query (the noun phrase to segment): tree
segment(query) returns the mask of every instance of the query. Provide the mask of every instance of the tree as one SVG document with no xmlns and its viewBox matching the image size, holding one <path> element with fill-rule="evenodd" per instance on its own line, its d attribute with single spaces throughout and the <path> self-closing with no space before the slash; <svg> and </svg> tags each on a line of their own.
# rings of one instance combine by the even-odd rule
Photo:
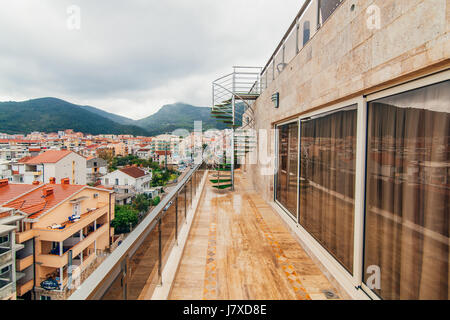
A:
<svg viewBox="0 0 450 320">
<path fill-rule="evenodd" d="M 152 202 L 153 206 L 157 206 L 160 202 L 161 200 L 159 196 L 155 197 L 153 200 L 153 204 Z"/>
<path fill-rule="evenodd" d="M 115 234 L 121 234 L 130 232 L 130 224 L 132 228 L 138 224 L 138 220 L 139 212 L 128 205 L 122 206 L 115 206 L 115 219 L 111 223 L 112 227 L 115 227 Z"/>
<path fill-rule="evenodd" d="M 133 202 L 132 207 L 139 212 L 147 212 L 150 205 L 150 202 L 144 194 L 138 194 Z"/>
</svg>

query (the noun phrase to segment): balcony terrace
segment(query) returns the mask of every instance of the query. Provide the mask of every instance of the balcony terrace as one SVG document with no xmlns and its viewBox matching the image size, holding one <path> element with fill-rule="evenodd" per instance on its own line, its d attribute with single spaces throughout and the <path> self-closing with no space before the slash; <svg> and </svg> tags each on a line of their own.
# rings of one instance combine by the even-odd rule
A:
<svg viewBox="0 0 450 320">
<path fill-rule="evenodd" d="M 213 173 L 195 172 L 198 168 L 194 168 L 180 183 L 98 268 L 70 298 L 74 300 L 87 299 L 125 300 L 230 299 L 254 299 L 263 300 L 282 299 L 299 300 L 330 299 L 335 300 L 348 298 L 347 294 L 336 287 L 322 271 L 323 267 L 310 257 L 273 208 L 258 195 L 243 175 L 237 171 L 235 192 L 215 190 L 209 180 Z M 187 214 L 182 210 L 187 207 Z"/>
<path fill-rule="evenodd" d="M 208 183 L 202 196 L 183 256 L 168 299 L 175 300 L 193 299 L 198 300 L 310 300 L 337 299 L 346 298 L 345 293 L 341 292 L 331 283 L 318 266 L 305 251 L 270 205 L 261 198 L 242 174 L 237 173 L 235 192 L 217 191 Z"/>
</svg>

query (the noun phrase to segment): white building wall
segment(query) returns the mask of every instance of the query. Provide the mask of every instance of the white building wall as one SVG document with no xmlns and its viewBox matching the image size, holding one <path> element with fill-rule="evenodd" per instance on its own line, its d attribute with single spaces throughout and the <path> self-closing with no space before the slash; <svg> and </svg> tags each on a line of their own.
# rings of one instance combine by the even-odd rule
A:
<svg viewBox="0 0 450 320">
<path fill-rule="evenodd" d="M 48 183 L 51 177 L 56 177 L 56 183 L 60 183 L 60 180 L 64 178 L 69 178 L 71 184 L 82 185 L 86 185 L 86 175 L 87 171 L 86 164 L 86 158 L 83 157 L 75 153 L 71 153 L 56 163 L 49 163 L 44 165 L 45 175 L 45 183 Z"/>
</svg>

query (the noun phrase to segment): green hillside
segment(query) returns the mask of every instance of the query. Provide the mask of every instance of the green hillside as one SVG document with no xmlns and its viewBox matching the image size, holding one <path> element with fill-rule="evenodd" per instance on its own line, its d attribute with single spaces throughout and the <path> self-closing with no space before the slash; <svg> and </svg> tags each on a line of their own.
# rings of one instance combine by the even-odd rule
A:
<svg viewBox="0 0 450 320">
<path fill-rule="evenodd" d="M 142 128 L 131 125 L 123 125 L 92 112 L 86 110 L 78 106 L 56 98 L 42 98 L 20 102 L 0 102 L 0 132 L 12 134 L 17 133 L 29 133 L 34 131 L 51 132 L 56 132 L 60 130 L 71 129 L 88 134 L 121 134 L 148 135 L 148 132 Z"/>
<path fill-rule="evenodd" d="M 11 134 L 20 133 L 26 134 L 34 131 L 51 132 L 56 132 L 60 130 L 70 129 L 87 134 L 127 134 L 147 136 L 153 136 L 165 133 L 170 133 L 178 129 L 185 129 L 191 132 L 194 128 L 194 121 L 202 121 L 203 130 L 214 129 L 223 129 L 227 126 L 211 117 L 211 108 L 198 107 L 182 103 L 177 103 L 163 106 L 158 112 L 146 118 L 139 120 L 134 120 L 107 112 L 91 106 L 80 106 L 55 98 L 41 98 L 20 102 L 0 102 L 0 132 Z M 238 105 L 238 115 L 243 112 L 243 106 Z M 240 117 L 236 116 L 236 122 L 240 123 Z"/>
</svg>

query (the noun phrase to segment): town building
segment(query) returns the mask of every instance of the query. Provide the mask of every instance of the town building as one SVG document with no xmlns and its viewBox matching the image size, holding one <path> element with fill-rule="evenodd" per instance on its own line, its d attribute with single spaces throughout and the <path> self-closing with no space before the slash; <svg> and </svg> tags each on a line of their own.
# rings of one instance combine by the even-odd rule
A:
<svg viewBox="0 0 450 320">
<path fill-rule="evenodd" d="M 142 191 L 150 186 L 152 175 L 151 169 L 145 168 L 140 168 L 136 166 L 128 166 L 109 173 L 101 178 L 102 184 L 106 186 L 121 185 L 131 185 L 135 187 L 138 192 Z"/>
<path fill-rule="evenodd" d="M 50 178 L 54 178 L 58 181 L 64 178 L 69 178 L 71 184 L 75 184 L 82 185 L 86 184 L 86 158 L 74 152 L 65 150 L 48 150 L 34 157 L 25 157 L 16 162 L 11 164 L 12 178 L 12 182 L 17 183 L 23 183 L 30 184 L 36 181 L 43 183 L 50 183 Z"/>
<path fill-rule="evenodd" d="M 71 185 L 68 179 L 63 179 L 59 185 L 51 178 L 52 184 L 9 184 L 7 180 L 0 181 L 0 208 L 4 213 L 0 217 L 0 224 L 12 224 L 15 229 L 13 237 L 19 245 L 16 250 L 16 256 L 17 276 L 12 280 L 17 281 L 17 296 L 23 299 L 36 299 L 40 300 L 57 299 L 65 299 L 67 294 L 86 273 L 90 271 L 106 254 L 114 235 L 114 230 L 110 227 L 110 223 L 114 218 L 114 193 L 110 190 L 79 185 Z"/>
<path fill-rule="evenodd" d="M 108 165 L 107 161 L 101 158 L 92 156 L 88 157 L 86 162 L 87 174 L 86 180 L 88 184 L 94 184 L 104 175 L 108 173 Z"/>
</svg>

